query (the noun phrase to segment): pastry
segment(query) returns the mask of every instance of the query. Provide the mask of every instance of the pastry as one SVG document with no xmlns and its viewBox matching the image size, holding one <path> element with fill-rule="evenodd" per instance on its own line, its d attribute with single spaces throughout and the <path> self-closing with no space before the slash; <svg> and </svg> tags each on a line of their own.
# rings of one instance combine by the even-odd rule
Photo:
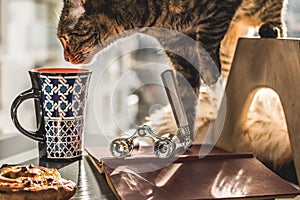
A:
<svg viewBox="0 0 300 200">
<path fill-rule="evenodd" d="M 62 178 L 59 173 L 57 169 L 53 168 L 48 168 L 40 166 L 28 165 L 2 165 L 0 169 L 0 200 L 8 199 L 11 200 L 51 200 L 63 200 L 71 198 L 74 194 L 76 190 L 76 185 L 73 181 Z"/>
</svg>

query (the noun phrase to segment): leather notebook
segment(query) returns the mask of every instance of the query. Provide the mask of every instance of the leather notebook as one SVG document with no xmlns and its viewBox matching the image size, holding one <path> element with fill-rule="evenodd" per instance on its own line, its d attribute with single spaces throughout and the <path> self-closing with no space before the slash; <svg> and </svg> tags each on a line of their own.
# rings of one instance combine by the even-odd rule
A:
<svg viewBox="0 0 300 200">
<path fill-rule="evenodd" d="M 208 146 L 194 145 L 183 154 L 178 156 L 166 159 L 157 158 L 151 154 L 151 147 L 144 147 L 140 149 L 138 154 L 125 159 L 121 159 L 112 157 L 107 147 L 87 147 L 86 150 L 89 156 L 100 173 L 105 174 L 107 182 L 117 198 L 122 199 L 269 199 L 285 197 L 290 198 L 300 194 L 300 191 L 267 168 L 249 153 L 230 153 L 218 148 Z M 200 149 L 212 149 L 208 155 L 201 155 Z"/>
</svg>

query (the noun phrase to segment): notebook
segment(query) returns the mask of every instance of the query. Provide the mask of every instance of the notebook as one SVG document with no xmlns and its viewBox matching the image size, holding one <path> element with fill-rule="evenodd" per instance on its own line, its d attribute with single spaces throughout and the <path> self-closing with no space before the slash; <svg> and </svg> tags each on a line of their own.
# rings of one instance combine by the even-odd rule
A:
<svg viewBox="0 0 300 200">
<path fill-rule="evenodd" d="M 183 154 L 166 159 L 155 158 L 152 153 L 151 147 L 141 147 L 137 154 L 125 159 L 121 159 L 112 157 L 109 151 L 108 147 L 87 147 L 86 150 L 93 163 L 98 170 L 100 174 L 104 174 L 110 187 L 118 199 L 221 199 L 269 199 L 285 197 L 286 198 L 292 198 L 300 194 L 300 191 L 289 183 L 282 179 L 262 164 L 251 153 L 230 153 L 218 148 L 202 145 L 194 145 Z M 205 149 L 212 150 L 206 155 L 199 154 L 200 148 L 206 152 Z"/>
</svg>

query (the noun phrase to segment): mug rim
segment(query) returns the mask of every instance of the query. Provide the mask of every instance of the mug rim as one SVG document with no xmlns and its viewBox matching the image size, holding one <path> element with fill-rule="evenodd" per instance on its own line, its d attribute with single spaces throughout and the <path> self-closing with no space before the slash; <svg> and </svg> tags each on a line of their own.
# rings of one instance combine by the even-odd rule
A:
<svg viewBox="0 0 300 200">
<path fill-rule="evenodd" d="M 80 67 L 76 68 L 72 67 L 73 68 L 61 67 L 43 67 L 39 68 L 35 68 L 28 70 L 31 72 L 42 74 L 48 74 L 46 75 L 55 74 L 78 74 L 87 73 L 91 73 L 91 70 L 79 68 Z"/>
</svg>

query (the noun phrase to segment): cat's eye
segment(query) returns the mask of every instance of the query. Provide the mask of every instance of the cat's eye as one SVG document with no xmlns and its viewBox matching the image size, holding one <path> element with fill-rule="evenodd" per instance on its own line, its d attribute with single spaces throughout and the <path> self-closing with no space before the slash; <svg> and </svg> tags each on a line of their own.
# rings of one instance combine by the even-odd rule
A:
<svg viewBox="0 0 300 200">
<path fill-rule="evenodd" d="M 84 23 L 85 22 L 81 22 L 77 24 L 74 29 L 73 33 L 74 35 L 83 36 L 88 34 L 91 28 L 91 27 Z"/>
<path fill-rule="evenodd" d="M 85 27 L 77 28 L 76 31 L 73 32 L 73 34 L 79 36 L 83 36 L 88 35 L 91 30 L 91 27 L 83 26 Z"/>
<path fill-rule="evenodd" d="M 88 27 L 83 24 L 81 24 L 77 26 L 79 27 L 77 29 L 81 31 L 84 30 L 88 29 L 86 28 Z"/>
</svg>

